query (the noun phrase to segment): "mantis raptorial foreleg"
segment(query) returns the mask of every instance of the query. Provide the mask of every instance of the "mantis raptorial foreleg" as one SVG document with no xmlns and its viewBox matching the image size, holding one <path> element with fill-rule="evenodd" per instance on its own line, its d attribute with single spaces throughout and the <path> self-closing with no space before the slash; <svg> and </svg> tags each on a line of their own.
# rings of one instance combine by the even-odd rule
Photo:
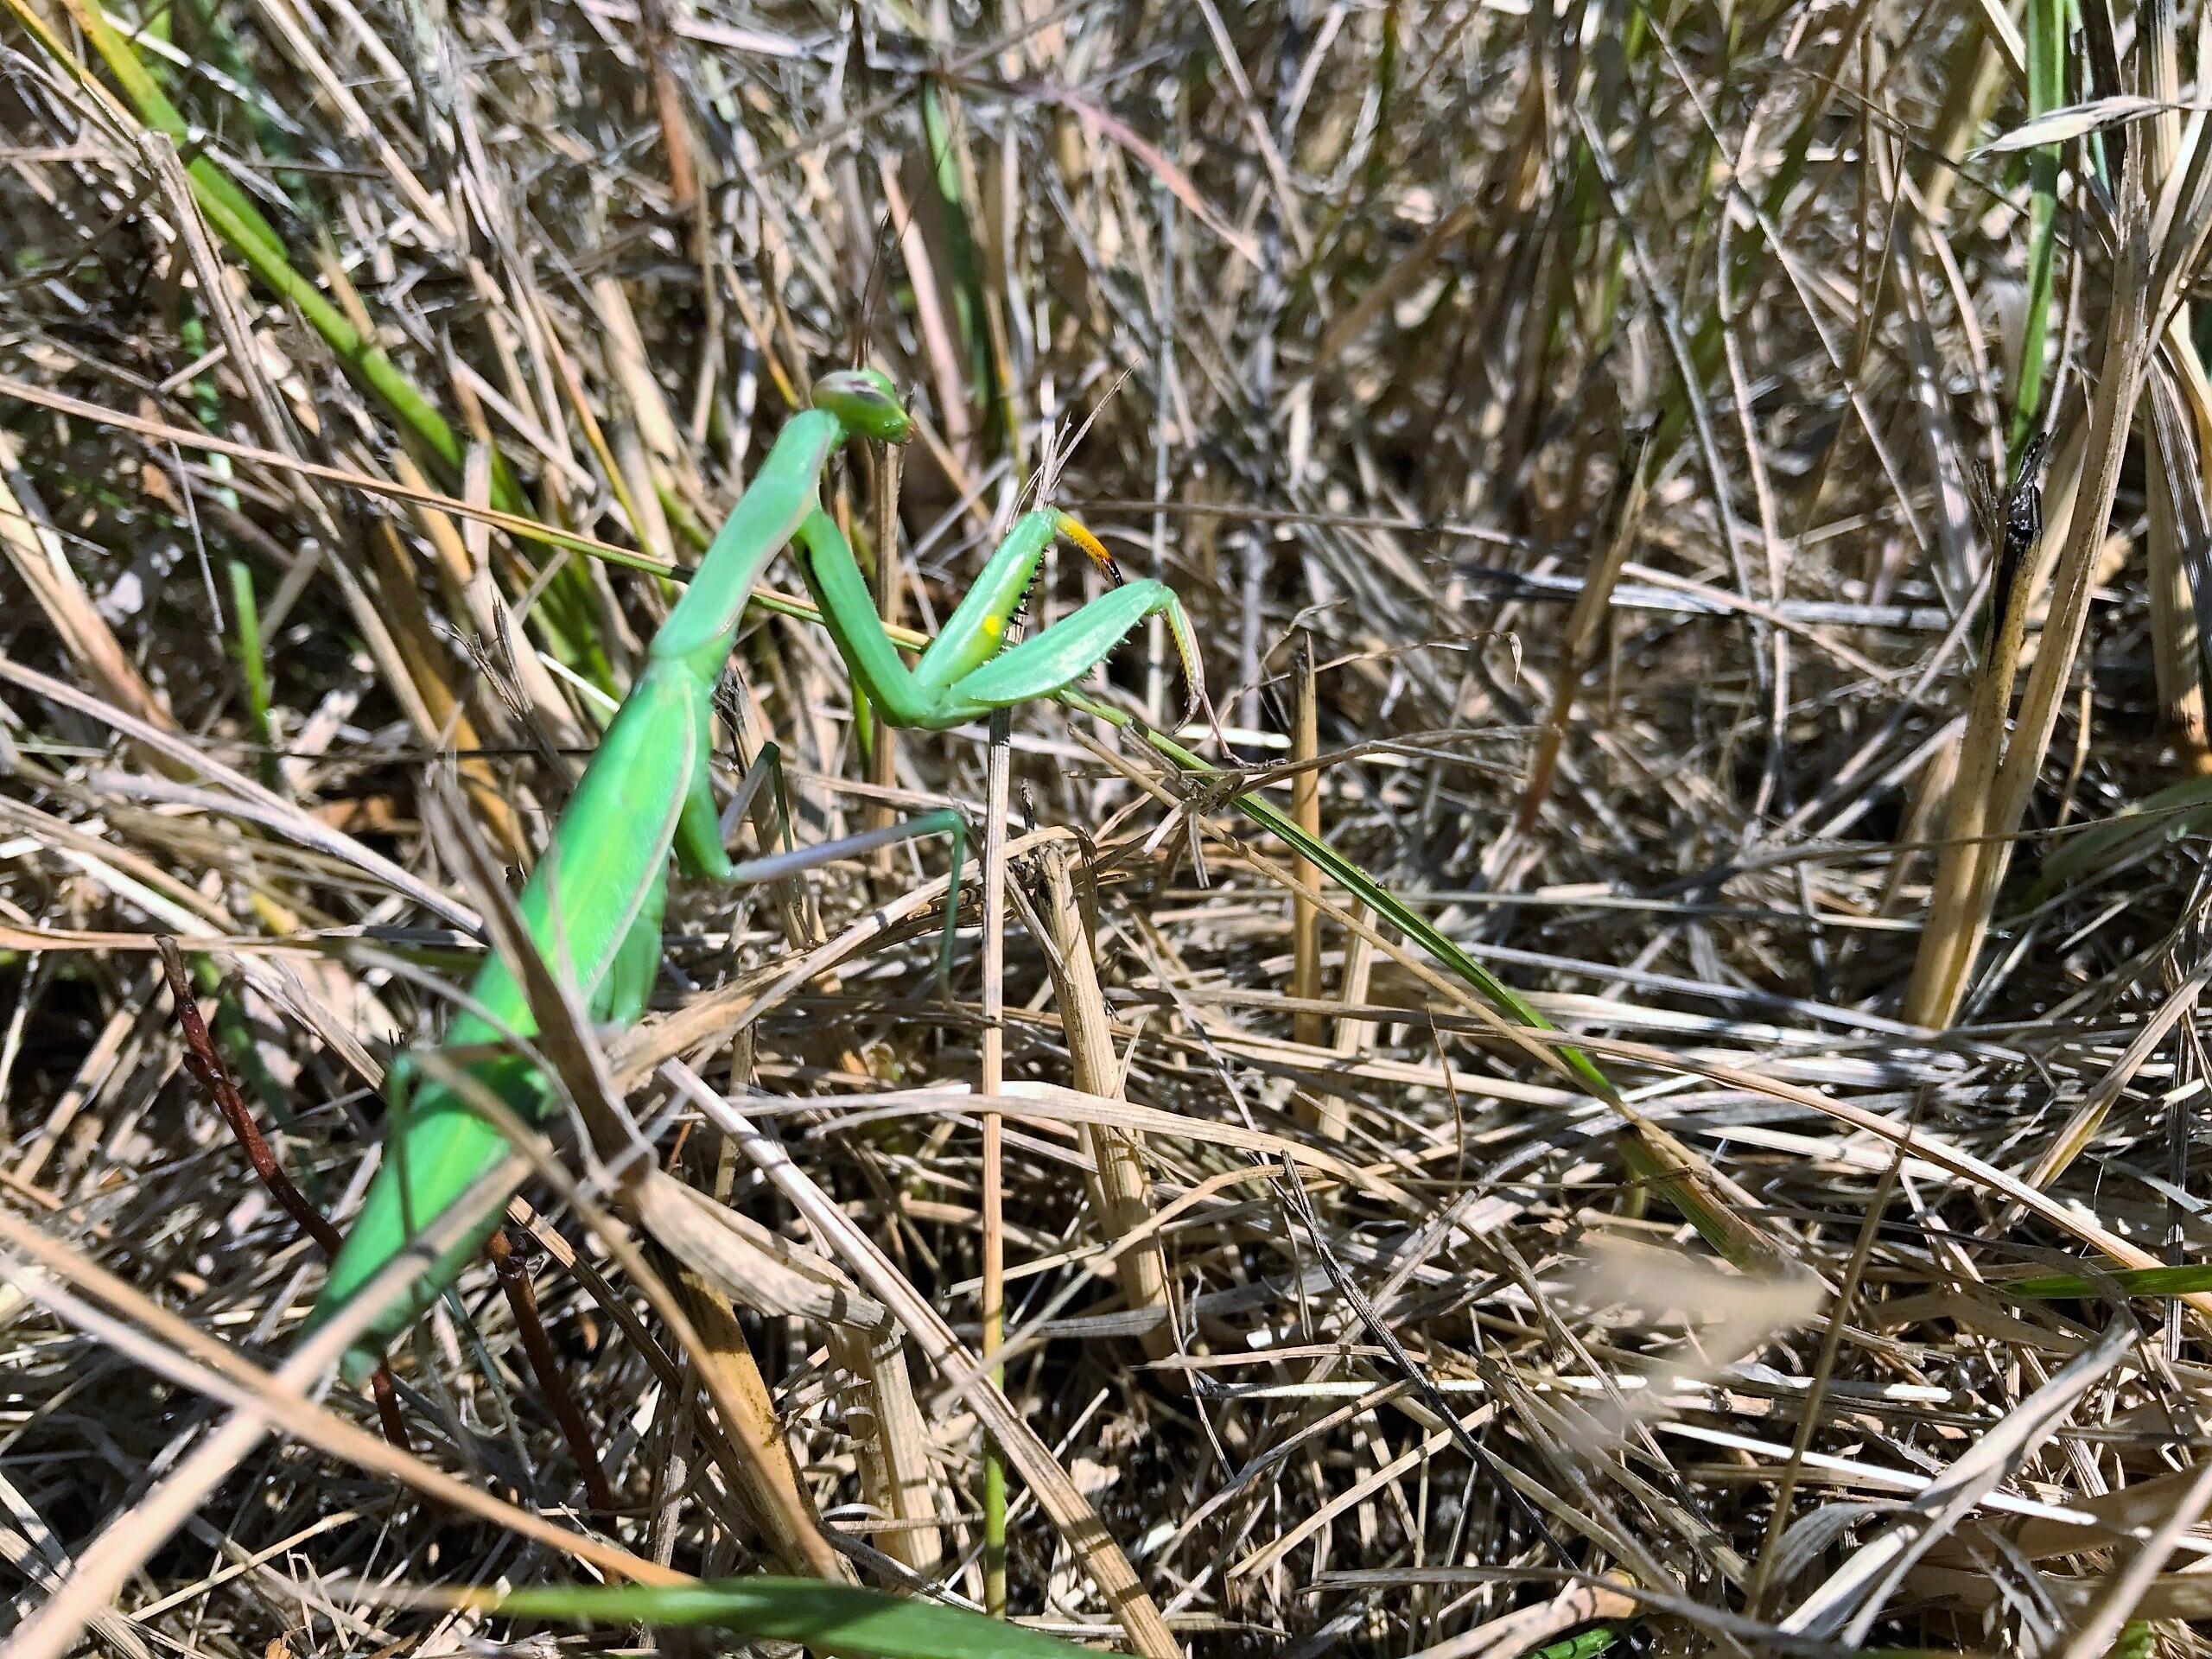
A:
<svg viewBox="0 0 2212 1659">
<path fill-rule="evenodd" d="M 1090 531 L 1065 512 L 1047 509 L 1026 513 L 1014 525 L 935 639 L 910 671 L 880 626 L 853 626 L 859 617 L 874 623 L 873 604 L 849 543 L 830 515 L 817 510 L 799 524 L 795 545 L 802 573 L 856 683 L 890 725 L 938 730 L 969 722 L 995 709 L 1047 697 L 1071 685 L 1099 664 L 1139 622 L 1154 614 L 1166 615 L 1182 664 L 1188 702 L 1185 718 L 1203 709 L 1211 715 L 1193 632 L 1175 594 L 1158 581 L 1126 582 L 1110 556 Z M 1109 593 L 1018 645 L 1002 650 L 1007 630 L 1055 536 L 1066 536 L 1116 584 Z"/>
</svg>

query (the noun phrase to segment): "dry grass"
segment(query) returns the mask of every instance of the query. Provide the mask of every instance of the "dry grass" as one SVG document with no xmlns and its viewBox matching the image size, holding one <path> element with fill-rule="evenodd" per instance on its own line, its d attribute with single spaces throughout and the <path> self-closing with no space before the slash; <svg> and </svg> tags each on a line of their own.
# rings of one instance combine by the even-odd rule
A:
<svg viewBox="0 0 2212 1659">
<path fill-rule="evenodd" d="M 194 0 L 115 15 L 189 124 L 181 143 L 144 130 L 68 0 L 0 11 L 0 1541 L 19 1618 L 74 1578 L 95 1645 L 122 1655 L 446 1652 L 531 1628 L 380 1606 L 340 1580 L 421 1584 L 808 1570 L 982 1603 L 985 1429 L 1007 1459 L 1010 1609 L 1049 1628 L 1209 1655 L 1522 1654 L 1592 1619 L 1665 1654 L 1840 1652 L 1860 1642 L 2094 1659 L 2120 1637 L 2200 1652 L 2211 1300 L 2025 1301 L 2006 1278 L 2202 1255 L 2205 940 L 2196 843 L 2144 837 L 2024 911 L 2012 903 L 2057 837 L 2203 767 L 2200 636 L 2212 405 L 2190 335 L 2211 176 L 2196 112 L 2106 132 L 2094 188 L 2075 137 L 2056 201 L 2046 537 L 2012 591 L 2019 650 L 1988 651 L 1991 548 L 1971 486 L 2001 459 L 2017 378 L 2031 219 L 2022 158 L 1968 152 L 2024 118 L 2022 44 L 1989 5 L 1426 3 L 817 9 L 720 0 Z M 1317 874 L 1124 731 L 1053 705 L 1013 719 L 989 951 L 969 923 L 950 1007 L 930 987 L 943 853 L 902 850 L 739 898 L 678 884 L 654 1014 L 580 1058 L 659 1154 L 615 1179 L 566 1128 L 519 1218 L 549 1339 L 616 1505 L 598 1508 L 488 1260 L 394 1361 L 407 1450 L 294 1347 L 322 1265 L 196 1082 L 152 939 L 181 937 L 218 1043 L 308 1202 L 344 1225 L 378 1138 L 383 1071 L 475 957 L 485 873 L 531 858 L 669 598 L 648 569 L 690 563 L 812 376 L 862 356 L 894 373 L 925 420 L 897 477 L 855 450 L 830 480 L 895 623 L 944 618 L 1017 493 L 1085 416 L 1057 497 L 1191 606 L 1223 716 L 1280 803 L 1520 988 L 1707 1170 L 1698 1189 L 1796 1273 L 1728 1269 L 1623 1152 L 1622 1117 Z M 733 663 L 722 753 L 782 745 L 805 842 L 951 802 L 986 819 L 987 734 L 861 738 L 842 665 L 802 606 L 765 604 Z M 2198 16 L 2084 0 L 2069 86 L 2200 99 Z M 244 186 L 314 291 L 276 303 L 194 177 L 204 156 Z M 1110 700 L 1172 715 L 1174 657 L 1156 630 L 1113 659 Z M 1033 591 L 1031 626 L 1066 613 L 1098 579 L 1065 559 Z M 1003 1268 L 1003 1401 L 981 1384 L 985 1287 Z M 397 420 L 377 347 L 447 435 Z"/>
</svg>

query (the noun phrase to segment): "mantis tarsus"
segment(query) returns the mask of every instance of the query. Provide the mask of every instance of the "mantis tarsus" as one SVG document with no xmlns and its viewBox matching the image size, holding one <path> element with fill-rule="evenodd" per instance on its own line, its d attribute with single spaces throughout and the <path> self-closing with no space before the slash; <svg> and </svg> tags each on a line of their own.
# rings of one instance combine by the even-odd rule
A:
<svg viewBox="0 0 2212 1659">
<path fill-rule="evenodd" d="M 713 700 L 752 588 L 767 563 L 788 543 L 860 693 L 891 726 L 943 729 L 1064 690 L 1098 664 L 1141 620 L 1164 613 L 1174 635 L 1193 709 L 1205 702 L 1193 634 L 1176 596 L 1158 581 L 1124 582 L 1103 546 L 1074 518 L 1047 507 L 1020 518 L 931 645 L 910 670 L 885 631 L 849 543 L 817 498 L 822 469 L 848 437 L 905 442 L 913 424 L 886 376 L 859 369 L 823 377 L 808 409 L 792 416 L 651 644 L 645 665 L 607 731 L 521 896 L 520 912 L 535 947 L 565 973 L 594 1020 L 626 1026 L 642 1015 L 658 967 L 668 859 L 673 851 L 688 873 L 726 884 L 773 880 L 795 868 L 793 854 L 734 864 L 726 852 L 708 768 Z M 506 1154 L 505 1139 L 442 1084 L 419 1087 L 318 1302 L 318 1320 L 347 1300 Z M 1046 550 L 1064 534 L 1115 580 L 1110 592 L 1017 645 L 1001 648 Z M 471 1007 L 451 1021 L 442 1047 L 480 1052 L 537 1031 L 523 988 L 495 954 L 469 987 Z M 481 1245 L 496 1217 L 442 1255 L 371 1329 L 349 1370 L 364 1368 L 423 1312 Z M 526 1056 L 505 1051 L 467 1068 L 528 1121 L 544 1121 L 555 1105 L 554 1086 Z M 950 810 L 810 853 L 812 859 L 922 834 L 948 833 L 955 841 L 941 976 L 949 967 L 963 830 L 958 814 Z"/>
</svg>

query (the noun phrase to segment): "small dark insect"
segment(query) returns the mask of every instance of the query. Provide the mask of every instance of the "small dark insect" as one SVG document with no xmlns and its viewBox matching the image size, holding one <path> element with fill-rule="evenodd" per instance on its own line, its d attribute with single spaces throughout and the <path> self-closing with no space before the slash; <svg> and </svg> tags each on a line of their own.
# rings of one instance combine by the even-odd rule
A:
<svg viewBox="0 0 2212 1659">
<path fill-rule="evenodd" d="M 1997 545 L 1997 561 L 1992 585 L 1990 638 L 1993 642 L 2002 633 L 2022 569 L 2040 542 L 2044 530 L 2039 475 L 2047 448 L 2046 436 L 2039 432 L 2030 438 L 2022 453 L 2010 488 L 1999 505 L 1988 480 L 1978 480 L 1977 497 L 1985 534 Z"/>
</svg>

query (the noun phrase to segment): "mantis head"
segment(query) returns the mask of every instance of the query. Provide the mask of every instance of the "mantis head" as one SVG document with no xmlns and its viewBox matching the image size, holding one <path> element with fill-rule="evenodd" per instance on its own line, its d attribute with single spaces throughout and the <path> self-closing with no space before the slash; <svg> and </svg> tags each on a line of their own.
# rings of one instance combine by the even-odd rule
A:
<svg viewBox="0 0 2212 1659">
<path fill-rule="evenodd" d="M 893 382 L 881 372 L 870 369 L 857 369 L 825 374 L 813 387 L 812 400 L 815 407 L 836 416 L 852 432 L 887 442 L 904 442 L 912 435 L 913 422 L 898 398 Z"/>
</svg>

